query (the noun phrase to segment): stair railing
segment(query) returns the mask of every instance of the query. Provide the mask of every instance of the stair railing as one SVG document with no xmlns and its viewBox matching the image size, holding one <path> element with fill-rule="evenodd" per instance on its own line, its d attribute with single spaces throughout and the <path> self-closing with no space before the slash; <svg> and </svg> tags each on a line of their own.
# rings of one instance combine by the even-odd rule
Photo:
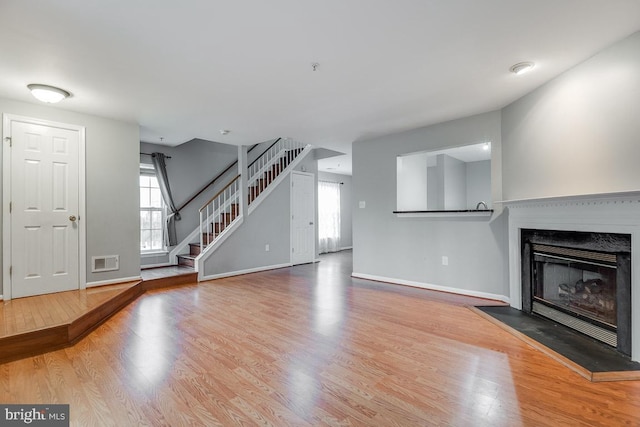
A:
<svg viewBox="0 0 640 427">
<path fill-rule="evenodd" d="M 205 204 L 200 209 L 200 245 L 201 251 L 216 240 L 224 230 L 240 217 L 240 209 L 241 193 L 240 189 L 241 181 L 239 174 Z"/>
<path fill-rule="evenodd" d="M 200 195 L 219 180 L 222 177 L 233 168 L 237 166 L 238 161 L 236 160 L 230 164 L 221 172 L 217 175 L 210 181 L 177 208 L 177 212 L 179 212 L 188 205 Z M 249 153 L 257 147 L 259 146 L 259 144 L 255 144 L 246 152 Z"/>
<path fill-rule="evenodd" d="M 283 138 L 278 140 L 248 167 L 248 185 L 249 189 L 255 188 L 258 193 L 262 192 L 284 169 L 288 165 L 292 162 L 301 151 L 305 148 L 306 144 L 294 140 L 289 138 Z M 249 197 L 249 203 L 254 201 L 256 197 Z"/>
</svg>

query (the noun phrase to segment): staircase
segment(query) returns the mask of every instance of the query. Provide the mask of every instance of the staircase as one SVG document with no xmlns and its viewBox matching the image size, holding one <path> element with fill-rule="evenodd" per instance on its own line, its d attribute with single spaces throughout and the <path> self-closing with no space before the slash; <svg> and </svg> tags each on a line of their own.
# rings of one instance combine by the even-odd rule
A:
<svg viewBox="0 0 640 427">
<path fill-rule="evenodd" d="M 274 162 L 268 163 L 270 167 L 261 166 L 263 159 L 259 158 L 249 167 L 250 171 L 254 168 L 254 173 L 249 175 L 255 177 L 249 181 L 248 204 L 251 205 L 270 184 L 277 178 L 302 151 L 305 147 L 299 147 L 297 148 L 284 150 L 279 158 Z"/>
<path fill-rule="evenodd" d="M 196 259 L 208 247 L 216 242 L 238 221 L 242 218 L 241 200 L 242 196 L 241 185 L 241 175 L 238 175 L 200 209 L 200 242 L 189 243 L 189 253 L 177 255 L 178 265 L 196 268 Z M 277 180 L 306 148 L 304 144 L 288 139 L 279 138 L 259 157 L 248 166 L 248 187 L 245 200 L 250 208 L 249 212 L 264 199 Z"/>
</svg>

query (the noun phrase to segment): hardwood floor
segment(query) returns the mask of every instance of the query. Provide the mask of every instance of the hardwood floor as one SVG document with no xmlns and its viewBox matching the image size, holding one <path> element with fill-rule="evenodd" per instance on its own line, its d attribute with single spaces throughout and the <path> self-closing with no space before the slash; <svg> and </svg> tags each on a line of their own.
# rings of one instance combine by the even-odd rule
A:
<svg viewBox="0 0 640 427">
<path fill-rule="evenodd" d="M 640 381 L 592 383 L 469 310 L 467 305 L 477 303 L 477 299 L 350 278 L 350 252 L 323 256 L 320 263 L 147 292 L 72 347 L 0 365 L 0 403 L 69 403 L 72 425 L 93 426 L 271 425 L 276 426 L 334 425 L 399 426 L 428 425 L 476 426 L 599 426 L 640 425 Z"/>
</svg>

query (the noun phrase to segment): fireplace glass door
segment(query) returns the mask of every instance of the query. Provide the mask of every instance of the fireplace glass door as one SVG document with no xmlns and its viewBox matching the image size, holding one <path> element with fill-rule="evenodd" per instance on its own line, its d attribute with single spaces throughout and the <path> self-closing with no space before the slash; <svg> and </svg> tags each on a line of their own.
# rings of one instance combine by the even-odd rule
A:
<svg viewBox="0 0 640 427">
<path fill-rule="evenodd" d="M 612 331 L 617 328 L 616 285 L 616 258 L 615 254 L 576 250 L 543 245 L 533 245 L 533 303 L 537 302 L 551 308 L 556 309 Z"/>
</svg>

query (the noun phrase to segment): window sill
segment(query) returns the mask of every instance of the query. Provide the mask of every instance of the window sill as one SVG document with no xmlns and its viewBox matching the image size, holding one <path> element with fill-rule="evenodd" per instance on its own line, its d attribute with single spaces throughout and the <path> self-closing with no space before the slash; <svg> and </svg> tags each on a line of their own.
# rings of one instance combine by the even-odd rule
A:
<svg viewBox="0 0 640 427">
<path fill-rule="evenodd" d="M 169 251 L 163 250 L 156 250 L 158 251 L 142 252 L 141 251 L 140 256 L 144 258 L 145 257 L 150 257 L 169 254 Z"/>
</svg>

